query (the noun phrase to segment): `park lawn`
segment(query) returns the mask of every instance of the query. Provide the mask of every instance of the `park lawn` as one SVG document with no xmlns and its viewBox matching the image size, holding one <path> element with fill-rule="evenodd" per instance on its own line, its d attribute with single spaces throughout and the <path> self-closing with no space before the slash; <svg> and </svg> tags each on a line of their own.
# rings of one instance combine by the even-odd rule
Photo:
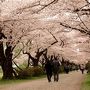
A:
<svg viewBox="0 0 90 90">
<path fill-rule="evenodd" d="M 90 90 L 90 73 L 88 73 L 85 78 L 84 83 L 83 81 L 82 86 L 81 90 Z"/>
<path fill-rule="evenodd" d="M 1 80 L 0 81 L 0 85 L 11 84 L 19 83 L 26 82 L 31 80 L 35 80 L 45 78 L 46 76 L 47 75 L 43 75 L 36 77 L 32 77 L 25 79 L 19 79 L 7 80 Z M 0 74 L 0 79 L 1 79 L 2 74 Z"/>
<path fill-rule="evenodd" d="M 0 80 L 3 74 L 0 72 Z"/>
</svg>

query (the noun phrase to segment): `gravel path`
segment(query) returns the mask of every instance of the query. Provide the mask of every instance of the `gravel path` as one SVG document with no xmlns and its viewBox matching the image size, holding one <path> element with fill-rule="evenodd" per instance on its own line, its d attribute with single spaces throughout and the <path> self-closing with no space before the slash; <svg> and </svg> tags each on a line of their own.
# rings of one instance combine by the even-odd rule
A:
<svg viewBox="0 0 90 90">
<path fill-rule="evenodd" d="M 45 78 L 37 80 L 24 82 L 16 84 L 1 85 L 0 86 L 0 90 L 80 90 L 81 84 L 84 78 L 85 74 L 82 75 L 80 71 L 77 72 L 76 70 L 75 72 L 71 72 L 68 74 L 60 74 L 60 77 L 59 82 L 54 82 L 52 77 L 52 82 L 50 83 L 49 84 L 46 78 Z"/>
</svg>

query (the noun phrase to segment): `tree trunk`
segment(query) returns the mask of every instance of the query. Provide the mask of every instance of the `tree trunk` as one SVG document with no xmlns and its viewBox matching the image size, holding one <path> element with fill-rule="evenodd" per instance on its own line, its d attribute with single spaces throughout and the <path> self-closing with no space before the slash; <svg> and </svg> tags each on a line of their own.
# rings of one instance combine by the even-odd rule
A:
<svg viewBox="0 0 90 90">
<path fill-rule="evenodd" d="M 2 68 L 3 73 L 3 77 L 6 76 L 4 70 L 4 63 L 6 59 L 4 55 L 4 52 L 3 43 L 4 42 L 0 41 L 0 64 Z"/>
<path fill-rule="evenodd" d="M 5 60 L 3 66 L 2 65 L 3 75 L 2 79 L 13 79 L 13 73 L 12 62 L 10 61 Z"/>
<path fill-rule="evenodd" d="M 38 64 L 39 60 L 35 59 L 33 61 L 33 65 L 34 67 L 38 66 Z"/>
<path fill-rule="evenodd" d="M 13 73 L 12 60 L 12 52 L 11 54 L 12 50 L 11 52 L 11 47 L 7 47 L 6 51 L 5 49 L 5 55 L 4 52 L 3 42 L 0 42 L 0 61 L 3 73 L 3 75 L 2 79 L 12 79 L 13 77 Z"/>
</svg>

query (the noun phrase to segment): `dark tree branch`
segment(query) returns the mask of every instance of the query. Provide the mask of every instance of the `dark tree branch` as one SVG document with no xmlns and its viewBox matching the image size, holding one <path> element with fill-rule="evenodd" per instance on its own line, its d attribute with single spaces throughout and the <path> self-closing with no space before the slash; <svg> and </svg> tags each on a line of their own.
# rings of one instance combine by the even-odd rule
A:
<svg viewBox="0 0 90 90">
<path fill-rule="evenodd" d="M 17 66 L 18 69 L 22 70 L 16 63 L 15 61 L 11 61 Z"/>
<path fill-rule="evenodd" d="M 41 4 L 39 5 L 43 7 L 35 12 L 36 13 L 38 13 L 44 9 L 52 4 L 54 4 L 58 2 L 58 0 L 53 0 L 53 1 L 45 5 L 41 5 Z"/>
<path fill-rule="evenodd" d="M 87 4 L 90 4 L 88 0 L 85 0 Z"/>
<path fill-rule="evenodd" d="M 21 55 L 20 54 L 22 50 L 23 49 L 21 49 L 16 56 L 14 56 L 12 60 L 13 60 L 19 56 L 17 55 Z"/>
<path fill-rule="evenodd" d="M 63 40 L 59 39 L 61 40 L 61 43 L 60 45 L 63 49 L 64 44 L 65 45 Z"/>
<path fill-rule="evenodd" d="M 77 14 L 82 24 L 84 25 L 87 30 L 85 31 L 89 30 L 87 26 L 85 24 L 81 18 L 77 12 Z M 85 30 L 85 29 L 84 28 L 84 30 Z"/>
<path fill-rule="evenodd" d="M 61 26 L 72 29 L 79 31 L 82 33 L 89 35 L 90 35 L 90 32 L 85 30 L 74 27 L 71 26 L 67 24 L 60 22 L 59 22 Z"/>
<path fill-rule="evenodd" d="M 22 52 L 24 53 L 22 54 L 27 54 L 29 57 L 30 58 L 33 60 L 36 59 L 32 57 L 30 53 L 31 52 L 24 51 L 25 45 L 24 47 L 24 43 L 22 41 L 23 48 Z"/>
<path fill-rule="evenodd" d="M 58 41 L 56 37 L 48 30 L 48 31 L 52 36 L 55 40 L 52 44 L 51 42 L 51 44 L 48 48 L 57 43 Z"/>
<path fill-rule="evenodd" d="M 49 3 L 45 5 L 43 5 L 39 2 L 41 1 L 38 1 L 34 3 L 31 4 L 33 5 L 28 5 L 22 8 L 20 8 L 15 11 L 13 11 L 13 14 L 15 12 L 16 14 L 20 14 L 26 10 L 27 9 L 29 9 L 37 6 L 41 6 L 42 7 L 38 10 L 32 13 L 38 13 L 44 9 L 45 8 L 51 5 L 52 4 L 54 4 L 58 2 L 58 0 L 54 0 Z"/>
</svg>

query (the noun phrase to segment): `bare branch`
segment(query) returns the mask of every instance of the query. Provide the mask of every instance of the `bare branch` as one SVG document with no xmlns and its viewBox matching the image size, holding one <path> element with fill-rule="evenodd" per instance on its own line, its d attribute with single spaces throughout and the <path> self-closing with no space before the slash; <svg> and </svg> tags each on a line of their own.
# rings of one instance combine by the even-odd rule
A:
<svg viewBox="0 0 90 90">
<path fill-rule="evenodd" d="M 56 42 L 58 42 L 58 41 L 54 35 L 48 30 L 48 32 L 52 35 Z"/>
<path fill-rule="evenodd" d="M 88 0 L 85 0 L 87 4 L 90 4 Z"/>
<path fill-rule="evenodd" d="M 85 24 L 81 18 L 77 12 L 77 14 L 81 22 L 85 27 L 88 31 L 89 30 L 87 26 Z M 84 30 L 85 30 L 85 29 L 84 28 Z"/>
<path fill-rule="evenodd" d="M 39 2 L 41 1 L 38 1 L 31 4 L 33 5 L 28 5 L 22 8 L 16 9 L 18 10 L 13 11 L 13 13 L 20 14 L 26 10 L 27 9 L 32 8 L 37 6 L 41 6 L 41 8 L 39 10 L 35 11 L 32 12 L 34 13 L 38 13 L 44 9 L 45 8 L 51 5 L 52 4 L 54 4 L 58 2 L 58 0 L 54 0 L 50 2 L 50 3 L 43 5 Z"/>
<path fill-rule="evenodd" d="M 64 41 L 60 39 L 61 41 L 60 47 L 61 45 L 62 49 L 64 45 Z"/>
<path fill-rule="evenodd" d="M 22 70 L 16 63 L 15 61 L 11 61 L 17 66 L 18 69 Z"/>
<path fill-rule="evenodd" d="M 90 35 L 90 32 L 85 30 L 74 27 L 71 26 L 61 22 L 59 22 L 61 26 L 72 29 L 79 31 L 82 33 L 89 35 Z"/>
<path fill-rule="evenodd" d="M 52 4 L 54 4 L 58 2 L 58 0 L 53 0 L 53 1 L 45 5 L 41 5 L 40 3 L 40 6 L 42 6 L 41 9 L 38 10 L 34 13 L 38 13 L 44 9 Z"/>
<path fill-rule="evenodd" d="M 14 56 L 12 60 L 13 60 L 19 56 L 22 50 L 23 49 L 21 49 L 16 56 Z"/>
</svg>

